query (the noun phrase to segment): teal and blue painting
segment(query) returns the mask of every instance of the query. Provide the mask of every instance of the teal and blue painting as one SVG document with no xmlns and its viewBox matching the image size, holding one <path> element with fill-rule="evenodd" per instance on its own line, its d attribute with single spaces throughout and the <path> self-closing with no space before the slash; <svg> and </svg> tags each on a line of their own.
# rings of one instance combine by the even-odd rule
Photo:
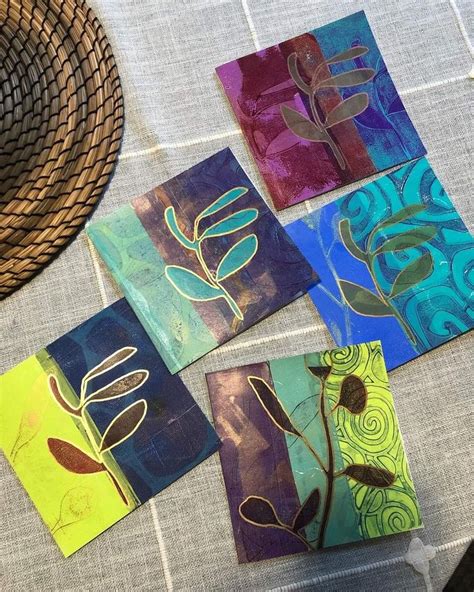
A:
<svg viewBox="0 0 474 592">
<path fill-rule="evenodd" d="M 474 241 L 426 158 L 422 158 L 352 192 L 286 227 L 287 231 L 319 274 L 320 282 L 308 292 L 339 346 L 381 339 L 388 370 L 392 369 L 470 330 L 474 324 Z"/>
<path fill-rule="evenodd" d="M 216 347 L 306 292 L 317 280 L 316 274 L 262 199 L 230 150 L 225 149 L 136 199 L 88 228 L 88 234 L 119 284 L 170 371 L 176 373 Z"/>
</svg>

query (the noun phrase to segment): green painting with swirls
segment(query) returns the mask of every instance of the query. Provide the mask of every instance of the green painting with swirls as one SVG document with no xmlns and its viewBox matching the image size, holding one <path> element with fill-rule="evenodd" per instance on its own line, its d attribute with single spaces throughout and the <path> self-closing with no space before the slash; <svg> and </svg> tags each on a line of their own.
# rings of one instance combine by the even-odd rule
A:
<svg viewBox="0 0 474 592">
<path fill-rule="evenodd" d="M 352 192 L 286 227 L 291 237 L 319 274 L 321 282 L 310 290 L 311 298 L 339 346 L 377 339 L 382 340 L 387 368 L 392 369 L 470 330 L 474 325 L 474 240 L 455 207 L 427 160 L 423 157 Z"/>
<path fill-rule="evenodd" d="M 422 526 L 421 513 L 403 445 L 380 342 L 378 341 L 245 366 L 209 374 L 207 379 L 217 431 L 223 442 L 220 452 L 239 561 L 248 562 L 404 532 Z"/>
</svg>

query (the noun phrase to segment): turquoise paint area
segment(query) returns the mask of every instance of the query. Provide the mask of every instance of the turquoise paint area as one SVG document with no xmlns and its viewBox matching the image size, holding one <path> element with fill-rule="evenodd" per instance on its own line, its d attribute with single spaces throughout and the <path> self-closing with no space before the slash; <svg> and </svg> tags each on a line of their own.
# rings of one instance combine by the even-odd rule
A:
<svg viewBox="0 0 474 592">
<path fill-rule="evenodd" d="M 308 365 L 321 365 L 320 356 L 316 354 L 269 361 L 274 387 L 279 399 L 299 431 L 303 433 L 325 463 L 327 460 L 327 445 L 320 414 L 319 383 L 304 367 Z M 315 542 L 318 536 L 327 486 L 326 476 L 309 450 L 302 440 L 286 433 L 286 439 L 293 475 L 301 504 L 316 487 L 320 489 L 321 503 L 316 520 L 305 529 L 307 539 L 311 542 Z M 326 531 L 325 546 L 357 541 L 362 539 L 358 525 L 358 516 L 351 491 L 345 478 L 337 478 L 334 482 L 333 497 L 329 522 Z M 334 451 L 336 471 L 344 466 L 337 441 L 334 424 L 330 418 L 330 426 Z"/>
<path fill-rule="evenodd" d="M 107 217 L 107 222 L 98 222 L 88 227 L 87 232 L 95 246 L 121 287 L 126 297 L 170 371 L 174 374 L 192 361 L 196 360 L 219 344 L 209 331 L 190 301 L 180 296 L 164 275 L 166 264 L 130 205 L 126 205 Z"/>
</svg>

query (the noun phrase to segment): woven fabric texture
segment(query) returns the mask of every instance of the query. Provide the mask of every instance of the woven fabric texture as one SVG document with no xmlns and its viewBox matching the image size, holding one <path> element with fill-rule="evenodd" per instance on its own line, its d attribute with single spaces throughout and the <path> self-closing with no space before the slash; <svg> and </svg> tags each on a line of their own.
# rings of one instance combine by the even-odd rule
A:
<svg viewBox="0 0 474 592">
<path fill-rule="evenodd" d="M 67 560 L 63 558 L 4 457 L 0 455 L 0 509 L 2 532 L 0 539 L 0 588 L 6 592 L 22 590 L 104 590 L 205 591 L 322 590 L 343 592 L 364 590 L 403 591 L 442 590 L 474 534 L 471 458 L 473 421 L 472 386 L 473 337 L 470 333 L 392 372 L 389 378 L 424 519 L 424 528 L 412 533 L 244 566 L 238 565 L 218 454 L 212 457 Z M 95 220 L 224 147 L 229 145 L 269 204 L 269 198 L 213 71 L 218 65 L 364 8 L 395 83 L 428 151 L 428 158 L 470 230 L 474 221 L 472 194 L 472 80 L 472 4 L 467 0 L 317 0 L 90 0 L 113 48 L 122 81 L 126 112 L 125 135 L 116 174 L 93 216 Z M 1 372 L 8 369 L 121 296 L 83 233 L 41 274 L 0 304 Z M 211 417 L 204 373 L 247 363 L 328 348 L 334 343 L 306 295 L 180 373 L 207 416 Z M 413 536 L 437 549 L 425 579 L 403 559 Z M 332 192 L 281 212 L 278 217 L 284 224 L 341 196 L 347 189 Z"/>
</svg>

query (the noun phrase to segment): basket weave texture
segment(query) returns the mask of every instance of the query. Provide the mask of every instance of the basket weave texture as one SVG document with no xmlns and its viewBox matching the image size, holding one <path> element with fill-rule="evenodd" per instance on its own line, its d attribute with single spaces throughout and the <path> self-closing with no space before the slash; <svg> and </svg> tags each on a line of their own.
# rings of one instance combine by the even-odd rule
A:
<svg viewBox="0 0 474 592">
<path fill-rule="evenodd" d="M 101 25 L 91 9 L 82 0 L 0 0 L 0 298 L 4 298 L 17 289 L 43 268 L 78 232 L 101 195 L 115 167 L 122 136 L 124 109 L 120 82 L 112 51 Z"/>
</svg>

